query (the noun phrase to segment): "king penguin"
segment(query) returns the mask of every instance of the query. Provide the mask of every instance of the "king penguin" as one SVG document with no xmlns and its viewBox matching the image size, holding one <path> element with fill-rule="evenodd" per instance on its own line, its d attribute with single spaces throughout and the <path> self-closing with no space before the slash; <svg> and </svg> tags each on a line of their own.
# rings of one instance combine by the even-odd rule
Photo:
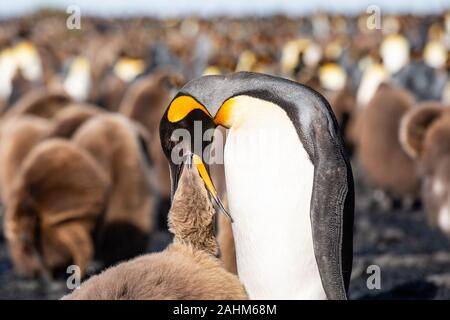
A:
<svg viewBox="0 0 450 320">
<path fill-rule="evenodd" d="M 171 175 L 172 195 L 176 190 L 182 164 L 174 156 L 186 147 L 209 163 L 211 150 L 206 146 L 209 142 L 204 137 L 205 132 L 218 126 L 223 126 L 229 129 L 224 151 L 225 177 L 233 235 L 235 240 L 238 275 L 251 299 L 346 299 L 352 269 L 354 192 L 352 170 L 346 155 L 334 116 L 327 101 L 318 93 L 308 87 L 286 79 L 257 73 L 240 72 L 226 76 L 204 76 L 190 81 L 182 88 L 169 105 L 160 123 L 160 135 L 162 147 L 169 162 Z M 224 210 L 210 177 L 208 165 L 201 176 L 211 196 Z M 185 129 L 191 134 L 189 144 L 174 135 L 176 129 Z M 200 143 L 201 151 L 191 147 Z M 198 130 L 197 122 L 201 122 L 201 131 Z"/>
</svg>

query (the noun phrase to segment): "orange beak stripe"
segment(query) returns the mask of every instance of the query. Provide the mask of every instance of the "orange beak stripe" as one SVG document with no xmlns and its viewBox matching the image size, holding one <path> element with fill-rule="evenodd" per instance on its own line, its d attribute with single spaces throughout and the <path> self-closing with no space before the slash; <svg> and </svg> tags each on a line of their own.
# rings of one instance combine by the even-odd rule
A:
<svg viewBox="0 0 450 320">
<path fill-rule="evenodd" d="M 193 157 L 193 162 L 196 166 L 198 171 L 206 186 L 208 190 L 213 196 L 217 196 L 217 192 L 210 177 L 204 164 L 201 159 L 198 155 L 194 154 Z"/>
<path fill-rule="evenodd" d="M 216 203 L 224 214 L 229 218 L 232 223 L 234 221 L 233 220 L 230 214 L 226 209 L 224 205 L 220 199 L 211 179 L 209 174 L 204 164 L 199 156 L 195 154 L 193 154 L 192 162 L 195 164 L 200 175 L 200 176 L 204 182 L 207 189 Z"/>
</svg>

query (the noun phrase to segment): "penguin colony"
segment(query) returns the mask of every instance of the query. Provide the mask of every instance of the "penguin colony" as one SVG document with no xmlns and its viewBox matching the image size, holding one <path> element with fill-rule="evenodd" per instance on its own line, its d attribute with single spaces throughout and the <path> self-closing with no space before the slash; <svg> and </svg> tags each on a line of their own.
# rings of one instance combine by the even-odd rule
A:
<svg viewBox="0 0 450 320">
<path fill-rule="evenodd" d="M 373 192 L 371 205 L 390 212 L 394 207 L 422 206 L 431 227 L 450 237 L 450 74 L 450 13 L 429 17 L 383 16 L 381 30 L 368 30 L 366 14 L 354 17 L 316 15 L 306 18 L 273 17 L 256 20 L 219 18 L 216 22 L 197 18 L 159 20 L 150 18 L 115 20 L 84 18 L 82 30 L 75 32 L 65 29 L 65 15 L 45 12 L 0 22 L 0 197 L 3 209 L 0 215 L 3 237 L 14 272 L 27 278 L 42 278 L 48 283 L 65 276 L 68 265 L 77 265 L 85 282 L 66 299 L 347 299 L 352 265 L 353 181 L 350 161 Z M 213 141 L 224 150 L 224 163 L 205 165 L 191 149 L 182 163 L 175 164 L 169 157 L 174 147 L 171 135 L 178 127 L 190 130 L 194 120 L 228 135 Z M 263 149 L 245 139 L 245 135 L 258 135 Z M 247 162 L 237 163 L 231 159 L 243 154 Z M 279 134 L 278 140 L 272 139 L 274 130 Z"/>
</svg>

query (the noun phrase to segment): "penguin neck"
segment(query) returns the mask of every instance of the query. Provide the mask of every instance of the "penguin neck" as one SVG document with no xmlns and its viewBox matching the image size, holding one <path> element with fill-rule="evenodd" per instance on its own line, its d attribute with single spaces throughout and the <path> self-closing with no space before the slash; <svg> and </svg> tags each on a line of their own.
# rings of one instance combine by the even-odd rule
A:
<svg viewBox="0 0 450 320">
<path fill-rule="evenodd" d="M 284 110 L 271 102 L 245 96 L 241 96 L 238 100 L 225 147 L 225 171 L 230 213 L 234 220 L 232 227 L 235 240 L 238 274 L 251 299 L 326 299 L 314 254 L 310 215 L 310 206 L 314 175 L 314 167 L 298 136 L 296 129 Z"/>
<path fill-rule="evenodd" d="M 78 101 L 84 101 L 88 98 L 91 85 L 90 67 L 86 61 L 82 60 L 78 60 L 82 62 L 75 63 L 75 66 L 72 66 L 63 84 L 64 88 L 69 95 Z M 78 66 L 78 64 L 82 64 L 82 67 Z"/>
<path fill-rule="evenodd" d="M 389 75 L 385 69 L 381 65 L 375 64 L 377 65 L 370 66 L 364 73 L 360 85 L 358 89 L 356 98 L 359 108 L 364 109 L 373 97 L 381 84 L 381 83 L 390 81 Z"/>
</svg>

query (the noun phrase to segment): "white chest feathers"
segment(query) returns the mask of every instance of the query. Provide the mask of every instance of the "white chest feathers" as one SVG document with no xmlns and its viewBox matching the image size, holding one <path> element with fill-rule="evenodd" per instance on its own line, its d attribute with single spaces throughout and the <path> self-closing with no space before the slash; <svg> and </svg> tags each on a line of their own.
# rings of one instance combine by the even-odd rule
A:
<svg viewBox="0 0 450 320">
<path fill-rule="evenodd" d="M 16 61 L 13 54 L 13 50 L 9 49 L 6 49 L 0 52 L 0 99 L 8 99 L 13 89 L 12 86 L 12 80 L 16 72 L 17 64 L 16 66 Z"/>
<path fill-rule="evenodd" d="M 380 84 L 384 81 L 388 79 L 388 75 L 386 71 L 382 65 L 376 64 L 367 67 L 364 72 L 357 93 L 356 99 L 357 103 L 360 108 L 364 108 L 370 101 L 375 94 Z"/>
<path fill-rule="evenodd" d="M 64 88 L 67 93 L 73 98 L 78 101 L 84 101 L 88 98 L 91 84 L 90 63 L 86 58 L 80 57 L 76 57 L 71 64 L 66 78 L 64 81 Z"/>
<path fill-rule="evenodd" d="M 314 254 L 310 214 L 310 206 L 314 174 L 314 167 L 305 150 L 291 121 L 283 109 L 270 102 L 246 96 L 234 98 L 237 103 L 233 111 L 232 122 L 225 148 L 225 173 L 230 211 L 234 221 L 232 226 L 236 245 L 237 263 L 239 276 L 251 299 L 326 299 Z"/>
</svg>

